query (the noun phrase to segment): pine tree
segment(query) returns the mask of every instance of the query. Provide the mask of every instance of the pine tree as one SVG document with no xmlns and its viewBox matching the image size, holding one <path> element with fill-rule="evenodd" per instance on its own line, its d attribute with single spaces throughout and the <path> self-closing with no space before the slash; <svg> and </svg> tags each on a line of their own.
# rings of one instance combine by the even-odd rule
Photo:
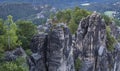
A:
<svg viewBox="0 0 120 71">
<path fill-rule="evenodd" d="M 4 39 L 4 37 L 3 39 L 5 31 L 4 26 L 4 22 L 1 18 L 0 21 L 0 52 L 1 52 L 5 51 L 3 50 L 4 46 L 4 42 L 3 44 Z"/>
<path fill-rule="evenodd" d="M 16 33 L 17 29 L 17 27 L 15 23 L 13 22 L 12 18 L 13 17 L 9 15 L 7 21 L 6 19 L 5 26 L 6 32 L 4 36 L 5 40 L 5 46 L 6 48 L 4 49 L 9 50 L 16 48 L 16 46 L 20 45 L 20 42 L 18 41 L 18 37 Z"/>
<path fill-rule="evenodd" d="M 17 32 L 18 38 L 22 43 L 22 47 L 25 49 L 28 49 L 30 47 L 30 43 L 31 39 L 33 36 L 33 35 L 37 33 L 37 28 L 32 22 L 28 21 L 23 21 L 21 20 L 16 22 L 18 28 Z"/>
</svg>

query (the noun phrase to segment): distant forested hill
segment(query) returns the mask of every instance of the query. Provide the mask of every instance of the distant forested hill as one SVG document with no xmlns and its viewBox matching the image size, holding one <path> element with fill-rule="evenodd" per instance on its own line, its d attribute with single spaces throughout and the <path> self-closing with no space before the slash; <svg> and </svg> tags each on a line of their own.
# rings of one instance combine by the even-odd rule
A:
<svg viewBox="0 0 120 71">
<path fill-rule="evenodd" d="M 33 8 L 35 7 L 30 4 L 24 3 L 19 4 L 17 3 L 18 4 L 15 3 L 13 4 L 0 4 L 0 18 L 7 19 L 5 18 L 9 15 L 13 15 L 11 16 L 15 17 L 14 20 L 21 19 L 19 18 L 27 17 L 33 14 L 35 14 L 41 11 L 40 7 L 38 10 L 36 10 Z"/>
<path fill-rule="evenodd" d="M 113 10 L 115 9 L 116 11 L 116 8 L 119 13 L 119 9 L 118 5 L 116 6 L 112 6 L 113 3 L 115 3 L 115 1 L 120 1 L 118 0 L 0 0 L 0 18 L 6 19 L 8 15 L 12 15 L 13 16 L 13 20 L 15 20 L 15 21 L 19 19 L 25 19 L 29 20 L 27 19 L 34 21 L 36 21 L 37 18 L 37 22 L 40 22 L 39 18 L 40 20 L 41 18 L 39 17 L 43 17 L 42 18 L 43 23 L 45 20 L 44 21 L 43 16 L 44 18 L 48 18 L 50 14 L 50 12 L 52 9 L 51 7 L 54 7 L 57 9 L 62 9 L 73 8 L 77 6 L 79 6 L 82 8 L 92 11 L 97 10 L 95 11 L 101 12 L 105 12 L 107 10 Z M 85 2 L 90 2 L 90 6 L 85 7 L 81 7 L 82 6 L 79 4 L 83 3 L 87 3 Z M 41 8 L 41 7 L 46 5 L 47 4 L 48 6 L 52 6 L 47 8 Z"/>
<path fill-rule="evenodd" d="M 23 19 L 21 20 L 28 20 L 32 21 L 37 24 L 41 24 L 45 23 L 46 19 L 49 18 L 50 14 L 54 11 L 56 10 L 54 8 L 50 6 L 40 5 L 34 5 L 30 3 L 0 3 L 0 18 L 4 19 L 8 19 L 7 18 L 8 15 L 12 15 L 13 16 L 13 20 L 15 21 Z"/>
<path fill-rule="evenodd" d="M 104 2 L 109 3 L 117 1 L 120 1 L 118 0 L 0 0 L 0 3 L 29 3 L 36 4 L 45 5 L 46 4 L 60 8 L 66 7 L 65 8 L 69 6 L 69 7 L 73 6 L 71 7 L 76 6 L 80 5 L 80 3 L 91 2 L 95 2 L 102 3 L 100 2 L 106 3 Z"/>
</svg>

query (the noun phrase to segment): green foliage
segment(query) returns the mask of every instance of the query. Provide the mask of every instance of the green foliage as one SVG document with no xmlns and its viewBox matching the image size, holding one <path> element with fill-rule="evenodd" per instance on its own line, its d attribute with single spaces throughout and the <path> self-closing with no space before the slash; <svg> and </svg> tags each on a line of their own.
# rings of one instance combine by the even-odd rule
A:
<svg viewBox="0 0 120 71">
<path fill-rule="evenodd" d="M 82 18 L 86 17 L 92 13 L 83 9 L 81 9 L 78 7 L 74 8 L 76 9 L 68 9 L 61 11 L 57 12 L 56 16 L 57 20 L 57 24 L 58 22 L 62 22 L 66 24 L 66 22 L 69 27 L 72 33 L 74 34 L 77 29 L 77 27 L 79 23 Z"/>
<path fill-rule="evenodd" d="M 15 24 L 12 19 L 12 16 L 9 15 L 7 20 L 5 21 L 1 19 L 0 20 L 0 41 L 1 39 L 0 44 L 0 52 L 3 52 L 7 50 L 12 50 L 16 48 L 17 46 L 21 46 L 22 44 L 22 47 L 26 48 L 25 49 L 29 47 L 32 36 L 37 33 L 37 28 L 32 22 L 26 21 L 17 21 Z"/>
<path fill-rule="evenodd" d="M 79 23 L 81 19 L 86 17 L 92 13 L 83 9 L 81 9 L 78 7 L 76 7 L 73 12 L 72 15 L 73 15 L 73 19 L 74 19 L 76 24 L 80 24 Z"/>
<path fill-rule="evenodd" d="M 5 31 L 4 26 L 4 22 L 1 18 L 0 21 L 0 35 L 3 35 Z"/>
<path fill-rule="evenodd" d="M 10 50 L 16 48 L 16 46 L 19 46 L 21 44 L 19 40 L 18 42 L 18 37 L 16 33 L 17 31 L 17 27 L 15 23 L 13 22 L 12 18 L 13 17 L 9 15 L 7 20 L 6 21 L 4 26 L 6 31 L 4 35 L 4 41 L 2 41 L 4 44 L 5 50 Z"/>
<path fill-rule="evenodd" d="M 109 25 L 112 21 L 112 19 L 106 15 L 102 15 L 102 17 L 105 21 L 106 25 Z"/>
<path fill-rule="evenodd" d="M 18 21 L 17 24 L 14 23 L 12 19 L 12 16 L 8 16 L 8 18 L 5 22 L 4 20 L 0 19 L 0 71 L 29 71 L 28 68 L 27 64 L 25 63 L 27 63 L 25 58 L 21 57 L 18 58 L 14 61 L 9 62 L 3 61 L 4 53 L 7 49 L 8 52 L 8 50 L 12 50 L 18 46 L 20 46 L 22 43 L 23 48 L 25 45 L 25 47 L 29 47 L 30 42 L 32 37 L 36 32 L 37 30 L 36 26 L 31 23 L 33 22 L 25 21 Z M 28 51 L 28 54 L 32 54 L 31 53 L 28 49 L 27 53 Z"/>
<path fill-rule="evenodd" d="M 30 42 L 33 35 L 37 33 L 37 28 L 36 27 L 32 22 L 28 21 L 17 21 L 16 23 L 18 28 L 17 32 L 18 38 L 22 43 L 22 47 L 26 48 L 25 49 L 29 47 L 30 46 Z"/>
<path fill-rule="evenodd" d="M 0 65 L 0 70 L 3 71 L 25 71 L 21 66 L 17 66 L 15 63 L 9 62 L 4 63 L 1 67 Z"/>
<path fill-rule="evenodd" d="M 29 71 L 27 65 L 24 64 L 26 63 L 24 58 L 18 58 L 16 61 L 6 62 L 1 63 L 0 66 L 0 71 Z"/>
<path fill-rule="evenodd" d="M 22 57 L 20 57 L 16 59 L 15 63 L 19 66 L 20 66 L 26 71 L 28 71 L 28 66 L 26 58 Z"/>
<path fill-rule="evenodd" d="M 26 52 L 27 55 L 31 55 L 32 53 L 33 52 L 29 49 L 27 49 Z"/>
<path fill-rule="evenodd" d="M 118 26 L 120 26 L 120 20 L 116 19 L 114 19 L 115 24 Z"/>
<path fill-rule="evenodd" d="M 116 42 L 115 38 L 110 34 L 111 30 L 109 26 L 106 26 L 106 31 L 107 37 L 106 35 L 107 41 L 106 40 L 107 48 L 109 51 L 113 51 L 114 49 L 114 45 Z"/>
<path fill-rule="evenodd" d="M 5 31 L 4 24 L 3 20 L 1 18 L 0 20 L 0 52 L 1 52 L 5 51 L 3 50 L 4 44 L 2 41 L 4 41 L 4 37 L 3 39 Z"/>
<path fill-rule="evenodd" d="M 69 24 L 68 23 L 68 27 L 69 27 L 72 34 L 76 34 L 75 33 L 78 27 L 78 23 L 77 25 L 74 20 L 71 20 Z"/>
<path fill-rule="evenodd" d="M 79 58 L 78 57 L 75 61 L 75 70 L 78 71 L 79 71 L 79 70 L 81 66 L 81 62 Z"/>
</svg>

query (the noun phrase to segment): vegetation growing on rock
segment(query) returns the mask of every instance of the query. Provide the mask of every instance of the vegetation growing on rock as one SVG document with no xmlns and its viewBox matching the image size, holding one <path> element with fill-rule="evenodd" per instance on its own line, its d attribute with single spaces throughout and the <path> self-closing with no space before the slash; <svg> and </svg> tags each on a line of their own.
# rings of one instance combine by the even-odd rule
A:
<svg viewBox="0 0 120 71">
<path fill-rule="evenodd" d="M 16 22 L 18 30 L 17 29 L 17 34 L 18 38 L 22 43 L 22 45 L 21 46 L 25 48 L 23 49 L 28 49 L 30 47 L 30 43 L 32 36 L 36 34 L 37 32 L 37 28 L 32 22 L 28 21 L 21 21 L 23 20 L 19 21 Z"/>
<path fill-rule="evenodd" d="M 113 51 L 114 50 L 114 46 L 116 42 L 115 38 L 111 35 L 111 31 L 110 26 L 106 26 L 106 34 L 107 36 L 106 37 L 107 41 L 106 39 L 107 48 L 109 51 Z"/>
<path fill-rule="evenodd" d="M 112 21 L 112 19 L 106 15 L 103 14 L 102 17 L 105 21 L 106 25 L 110 25 L 110 24 Z"/>
<path fill-rule="evenodd" d="M 29 71 L 27 66 L 22 64 L 26 63 L 24 58 L 19 58 L 15 61 L 8 62 L 4 62 L 0 63 L 0 71 Z"/>
<path fill-rule="evenodd" d="M 5 58 L 4 54 L 5 56 L 5 52 L 15 50 L 18 46 L 23 46 L 23 50 L 24 49 L 27 51 L 29 48 L 31 39 L 33 35 L 37 32 L 37 28 L 36 27 L 32 22 L 26 21 L 20 21 L 16 23 L 14 21 L 13 23 L 12 16 L 9 15 L 7 20 L 4 20 L 0 19 L 0 71 L 28 71 L 28 68 L 26 64 L 24 63 L 27 63 L 25 58 L 20 57 L 20 58 L 17 57 L 17 59 L 18 60 L 13 61 L 15 60 L 11 61 L 5 61 L 4 56 Z M 17 53 L 16 52 L 13 56 L 11 53 L 13 52 L 9 53 L 10 52 L 6 53 L 11 57 L 11 55 L 12 55 L 13 59 L 15 56 L 16 58 Z M 18 49 L 18 55 L 19 54 L 21 54 L 22 51 L 20 51 L 20 53 Z M 9 60 L 9 57 L 8 58 Z"/>
<path fill-rule="evenodd" d="M 21 45 L 25 48 L 27 48 L 25 49 L 29 48 L 30 42 L 33 35 L 37 32 L 37 28 L 36 27 L 32 22 L 26 21 L 19 21 L 15 23 L 13 22 L 12 17 L 13 16 L 8 16 L 8 19 L 5 21 L 1 19 L 0 22 L 0 40 L 3 42 L 0 42 L 0 48 L 1 50 L 0 51 L 9 50 L 15 49 L 16 47 Z"/>
<path fill-rule="evenodd" d="M 75 61 L 75 70 L 78 71 L 79 71 L 81 66 L 81 62 L 79 58 L 78 57 Z"/>
<path fill-rule="evenodd" d="M 78 27 L 78 25 L 81 19 L 86 17 L 92 13 L 90 12 L 85 10 L 78 7 L 76 7 L 72 10 L 73 9 L 67 9 L 62 11 L 58 11 L 56 15 L 55 14 L 55 18 L 51 18 L 56 21 L 52 21 L 55 23 L 59 23 L 63 22 L 63 23 L 67 24 L 70 29 L 70 32 L 71 30 L 72 34 L 76 34 L 75 33 Z"/>
</svg>

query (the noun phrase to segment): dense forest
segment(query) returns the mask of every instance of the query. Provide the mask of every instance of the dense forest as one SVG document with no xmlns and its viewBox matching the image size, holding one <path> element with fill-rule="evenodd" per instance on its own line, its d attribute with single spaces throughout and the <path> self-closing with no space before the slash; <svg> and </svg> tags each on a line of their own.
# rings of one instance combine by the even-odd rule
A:
<svg viewBox="0 0 120 71">
<path fill-rule="evenodd" d="M 29 49 L 30 45 L 30 43 L 32 36 L 36 34 L 37 33 L 37 29 L 36 27 L 32 22 L 28 21 L 21 21 L 23 20 L 15 22 L 12 20 L 12 16 L 9 15 L 7 20 L 0 19 L 0 40 L 3 42 L 0 42 L 0 70 L 3 71 L 27 71 L 27 68 L 21 67 L 21 60 L 25 60 L 21 58 L 22 59 L 17 60 L 14 62 L 7 62 L 3 61 L 5 62 L 2 61 L 4 56 L 4 52 L 13 50 L 19 47 L 21 47 L 27 51 Z M 24 61 L 23 62 L 24 64 Z"/>
<path fill-rule="evenodd" d="M 33 5 L 29 3 L 0 3 L 0 12 L 1 10 L 0 14 L 0 18 L 3 18 L 4 20 L 8 18 L 7 17 L 8 15 L 12 15 L 13 16 L 13 20 L 15 21 L 20 20 L 26 20 L 33 21 L 33 23 L 38 24 L 42 24 L 46 22 L 47 18 L 48 18 L 51 16 L 49 15 L 56 12 L 56 10 L 54 10 L 54 8 L 50 6 L 48 6 L 42 5 L 44 6 L 38 5 Z"/>
</svg>

